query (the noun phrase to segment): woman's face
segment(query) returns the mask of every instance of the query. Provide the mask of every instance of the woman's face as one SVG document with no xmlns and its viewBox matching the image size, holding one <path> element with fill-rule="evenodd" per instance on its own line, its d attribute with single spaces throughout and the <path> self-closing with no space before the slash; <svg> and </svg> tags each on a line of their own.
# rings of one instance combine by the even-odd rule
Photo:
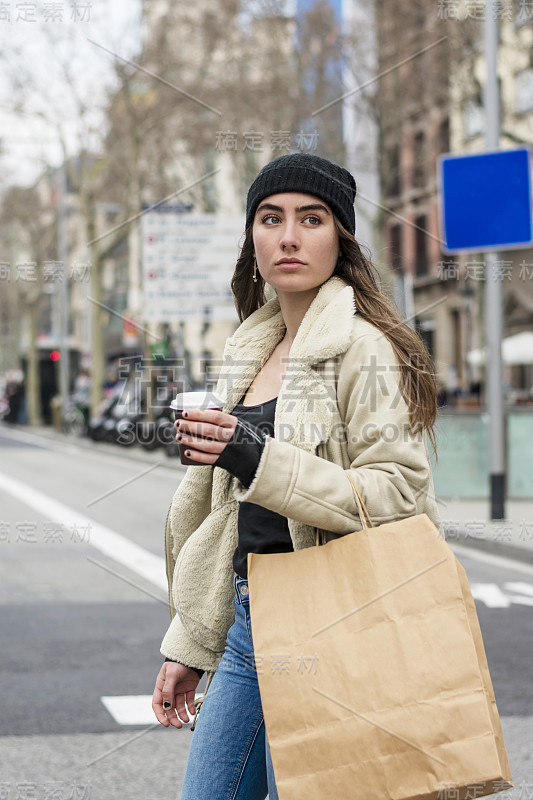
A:
<svg viewBox="0 0 533 800">
<path fill-rule="evenodd" d="M 339 239 L 331 208 L 323 201 L 311 195 L 289 192 L 272 195 L 261 201 L 255 215 L 252 232 L 258 269 L 264 280 L 275 288 L 278 294 L 316 291 L 333 274 L 339 254 Z"/>
</svg>

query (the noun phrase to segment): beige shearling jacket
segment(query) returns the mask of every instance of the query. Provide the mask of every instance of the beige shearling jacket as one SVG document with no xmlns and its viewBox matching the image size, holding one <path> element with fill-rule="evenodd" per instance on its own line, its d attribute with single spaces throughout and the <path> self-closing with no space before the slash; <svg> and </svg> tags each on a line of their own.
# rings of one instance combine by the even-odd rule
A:
<svg viewBox="0 0 533 800">
<path fill-rule="evenodd" d="M 214 672 L 224 650 L 227 632 L 234 619 L 232 557 L 238 542 L 238 504 L 243 501 L 255 503 L 287 517 L 294 550 L 315 545 L 317 527 L 327 531 L 327 539 L 362 529 L 346 470 L 350 470 L 375 525 L 425 512 L 438 527 L 439 523 L 425 433 L 413 433 L 409 425 L 407 407 L 399 389 L 399 367 L 394 351 L 384 334 L 356 313 L 353 290 L 336 276 L 324 282 L 302 321 L 290 351 L 289 362 L 276 405 L 274 437 L 268 437 L 253 481 L 248 489 L 223 468 L 191 465 L 173 497 L 166 524 L 166 551 L 171 623 L 160 648 L 163 655 L 193 667 Z M 230 413 L 286 332 L 277 296 L 247 318 L 227 341 L 216 391 L 225 399 L 224 412 Z"/>
</svg>

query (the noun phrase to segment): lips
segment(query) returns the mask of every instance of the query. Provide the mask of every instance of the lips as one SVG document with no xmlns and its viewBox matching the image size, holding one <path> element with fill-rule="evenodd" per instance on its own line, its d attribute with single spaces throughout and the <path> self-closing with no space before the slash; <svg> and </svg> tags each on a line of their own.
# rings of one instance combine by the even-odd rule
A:
<svg viewBox="0 0 533 800">
<path fill-rule="evenodd" d="M 279 270 L 288 272 L 291 271 L 296 271 L 303 266 L 302 262 L 283 262 L 277 265 Z"/>
<path fill-rule="evenodd" d="M 294 265 L 302 265 L 305 263 L 296 258 L 293 259 L 287 258 L 280 260 L 275 264 L 279 266 L 290 265 L 296 266 Z"/>
</svg>

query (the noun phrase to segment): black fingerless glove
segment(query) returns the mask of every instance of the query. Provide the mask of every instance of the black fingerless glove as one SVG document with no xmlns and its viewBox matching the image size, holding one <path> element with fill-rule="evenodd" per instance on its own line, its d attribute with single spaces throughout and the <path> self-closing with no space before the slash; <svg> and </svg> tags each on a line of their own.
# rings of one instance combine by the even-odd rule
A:
<svg viewBox="0 0 533 800">
<path fill-rule="evenodd" d="M 232 437 L 213 466 L 222 467 L 235 477 L 247 488 L 252 484 L 267 438 L 261 429 L 239 418 Z"/>
</svg>

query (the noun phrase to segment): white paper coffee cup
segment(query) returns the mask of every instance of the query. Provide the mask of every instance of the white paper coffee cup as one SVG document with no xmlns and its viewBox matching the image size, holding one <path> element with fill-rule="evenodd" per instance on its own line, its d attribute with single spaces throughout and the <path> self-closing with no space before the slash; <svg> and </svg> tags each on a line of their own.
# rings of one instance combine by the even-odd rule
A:
<svg viewBox="0 0 533 800">
<path fill-rule="evenodd" d="M 204 409 L 222 410 L 225 401 L 213 391 L 194 391 L 177 394 L 170 404 L 170 408 L 174 410 L 174 421 L 181 418 L 183 410 Z M 180 441 L 179 446 L 181 463 L 184 465 L 206 465 L 186 457 L 185 452 L 191 445 L 183 445 Z"/>
<path fill-rule="evenodd" d="M 194 391 L 177 394 L 170 404 L 170 407 L 175 410 L 204 409 L 221 409 L 224 405 L 224 400 L 217 395 L 214 391 L 205 391 Z"/>
</svg>

